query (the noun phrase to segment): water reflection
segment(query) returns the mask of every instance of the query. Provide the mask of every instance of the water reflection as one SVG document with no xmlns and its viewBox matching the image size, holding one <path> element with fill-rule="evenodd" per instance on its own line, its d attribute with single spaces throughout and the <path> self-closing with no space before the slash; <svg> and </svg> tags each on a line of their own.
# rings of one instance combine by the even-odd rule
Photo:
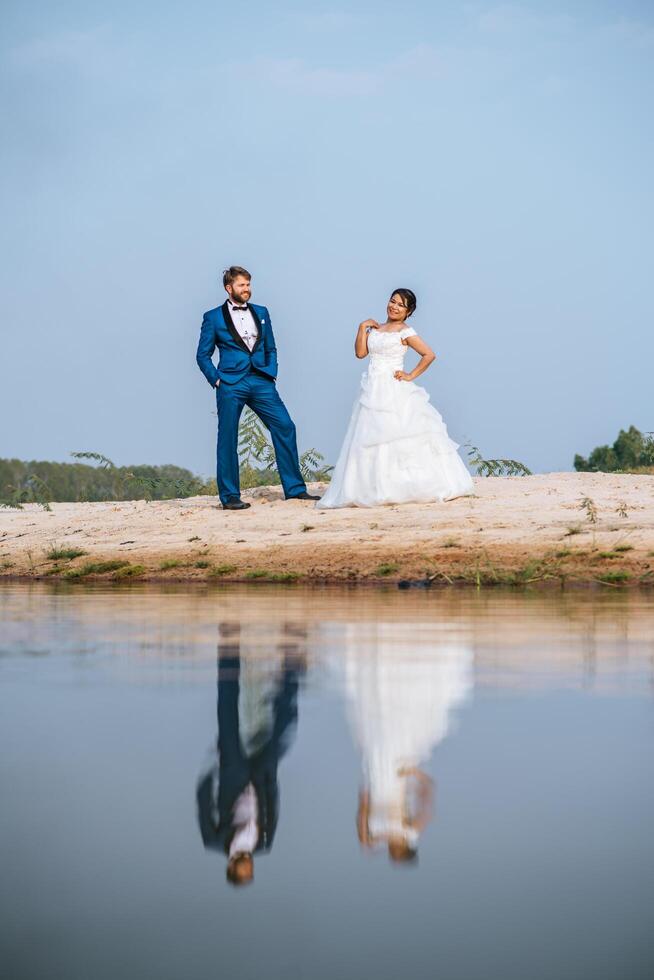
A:
<svg viewBox="0 0 654 980">
<path fill-rule="evenodd" d="M 254 854 L 271 850 L 277 825 L 279 810 L 278 765 L 290 744 L 297 720 L 297 700 L 300 674 L 305 669 L 306 637 L 302 628 L 286 627 L 283 638 L 265 658 L 242 649 L 242 629 L 240 624 L 224 623 L 219 626 L 217 701 L 218 733 L 211 763 L 197 784 L 197 803 L 199 827 L 205 847 L 226 854 L 226 879 L 236 886 L 248 884 L 254 879 Z"/>
<path fill-rule="evenodd" d="M 68 980 L 194 979 L 220 973 L 238 980 L 297 976 L 320 980 L 356 977 L 468 980 L 587 980 L 654 977 L 651 930 L 654 899 L 652 737 L 654 730 L 654 602 L 645 594 L 402 593 L 395 591 L 214 588 L 51 588 L 44 586 L 0 588 L 0 835 L 5 842 L 0 890 L 0 943 L 4 973 L 13 980 L 63 976 Z M 234 889 L 230 883 L 254 879 L 257 887 Z M 202 751 L 211 746 L 211 760 L 201 768 Z"/>
<path fill-rule="evenodd" d="M 421 767 L 448 733 L 452 711 L 468 697 L 472 689 L 472 650 L 467 644 L 452 639 L 438 643 L 420 644 L 420 632 L 404 628 L 402 640 L 391 624 L 378 623 L 371 626 L 349 625 L 345 637 L 345 683 L 349 719 L 357 740 L 362 758 L 363 784 L 359 794 L 357 830 L 361 845 L 368 849 L 385 847 L 391 861 L 399 863 L 416 861 L 419 837 L 433 815 L 434 783 Z"/>
<path fill-rule="evenodd" d="M 429 644 L 447 622 L 465 633 L 475 655 L 475 682 L 478 689 L 579 689 L 608 694 L 654 691 L 654 604 L 648 594 L 607 589 L 603 594 L 584 591 L 525 594 L 462 590 L 427 593 L 379 590 L 362 595 L 352 590 L 284 590 L 278 587 L 257 587 L 255 598 L 249 585 L 192 591 L 180 586 L 157 587 L 135 586 L 128 591 L 104 587 L 54 587 L 41 583 L 0 588 L 0 665 L 19 656 L 72 655 L 81 664 L 83 656 L 102 663 L 105 670 L 132 683 L 178 683 L 181 674 L 194 670 L 195 679 L 215 677 L 216 622 L 245 622 L 248 650 L 270 651 L 270 635 L 292 621 L 306 628 L 309 663 L 324 659 L 326 644 L 333 659 L 338 659 L 346 624 L 364 627 L 374 621 L 396 629 L 399 643 L 405 630 L 422 631 L 421 645 Z"/>
</svg>

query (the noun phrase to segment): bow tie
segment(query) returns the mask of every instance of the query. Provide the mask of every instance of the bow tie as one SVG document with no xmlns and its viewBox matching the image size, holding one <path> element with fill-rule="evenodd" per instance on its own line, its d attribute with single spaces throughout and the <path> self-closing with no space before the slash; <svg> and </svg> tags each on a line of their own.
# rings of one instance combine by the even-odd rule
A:
<svg viewBox="0 0 654 980">
<path fill-rule="evenodd" d="M 241 311 L 247 311 L 248 307 L 246 306 L 234 306 L 232 307 L 234 310 Z"/>
</svg>

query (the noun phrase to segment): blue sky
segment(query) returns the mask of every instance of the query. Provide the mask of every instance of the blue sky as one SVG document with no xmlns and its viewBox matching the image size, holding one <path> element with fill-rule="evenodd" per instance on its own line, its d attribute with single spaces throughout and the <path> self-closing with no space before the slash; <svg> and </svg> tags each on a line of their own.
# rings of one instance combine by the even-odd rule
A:
<svg viewBox="0 0 654 980">
<path fill-rule="evenodd" d="M 194 361 L 202 312 L 224 301 L 219 270 L 234 261 L 253 271 L 254 301 L 269 306 L 280 352 L 279 388 L 297 423 L 301 449 L 313 445 L 335 460 L 363 367 L 351 351 L 358 321 L 383 316 L 388 293 L 400 284 L 415 289 L 420 305 L 412 323 L 439 355 L 436 364 L 421 379 L 457 441 L 471 440 L 488 456 L 515 456 L 537 471 L 571 469 L 573 454 L 614 439 L 620 427 L 654 429 L 652 328 L 654 8 L 650 3 L 362 3 L 345 5 L 181 3 L 4 2 L 0 34 L 2 234 L 0 270 L 1 456 L 66 460 L 71 449 L 97 449 L 121 463 L 174 462 L 208 475 L 214 467 L 215 403 Z"/>
</svg>

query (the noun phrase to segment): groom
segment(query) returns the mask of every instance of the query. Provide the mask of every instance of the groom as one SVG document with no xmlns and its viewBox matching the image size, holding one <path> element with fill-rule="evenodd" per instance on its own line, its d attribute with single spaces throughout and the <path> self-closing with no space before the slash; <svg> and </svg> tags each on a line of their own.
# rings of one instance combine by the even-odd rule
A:
<svg viewBox="0 0 654 980">
<path fill-rule="evenodd" d="M 223 284 L 228 296 L 223 306 L 204 313 L 196 358 L 198 365 L 211 386 L 216 388 L 218 421 L 217 456 L 217 485 L 223 509 L 242 510 L 251 506 L 240 499 L 238 433 L 240 416 L 245 405 L 249 406 L 270 430 L 280 477 L 286 499 L 316 500 L 320 498 L 309 494 L 299 466 L 295 426 L 276 389 L 277 353 L 268 308 L 251 304 L 251 274 L 240 266 L 232 266 L 223 273 Z M 216 348 L 220 351 L 218 367 L 214 365 L 211 358 Z"/>
<path fill-rule="evenodd" d="M 241 657 L 241 633 L 239 625 L 224 623 L 220 626 L 218 653 L 218 737 L 209 768 L 202 774 L 196 789 L 199 826 L 205 848 L 221 851 L 228 857 L 227 879 L 235 885 L 243 885 L 253 880 L 255 854 L 272 848 L 279 813 L 278 766 L 292 739 L 298 716 L 297 701 L 300 677 L 304 668 L 301 633 L 284 637 L 287 642 L 271 651 L 271 659 L 261 660 Z"/>
</svg>

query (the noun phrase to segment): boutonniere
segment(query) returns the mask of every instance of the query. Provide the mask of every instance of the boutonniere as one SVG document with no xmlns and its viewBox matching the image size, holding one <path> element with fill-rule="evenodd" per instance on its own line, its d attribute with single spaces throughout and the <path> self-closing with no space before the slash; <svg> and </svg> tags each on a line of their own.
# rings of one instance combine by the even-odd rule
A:
<svg viewBox="0 0 654 980">
<path fill-rule="evenodd" d="M 261 324 L 265 324 L 265 318 L 262 318 L 261 322 L 263 323 Z"/>
</svg>

